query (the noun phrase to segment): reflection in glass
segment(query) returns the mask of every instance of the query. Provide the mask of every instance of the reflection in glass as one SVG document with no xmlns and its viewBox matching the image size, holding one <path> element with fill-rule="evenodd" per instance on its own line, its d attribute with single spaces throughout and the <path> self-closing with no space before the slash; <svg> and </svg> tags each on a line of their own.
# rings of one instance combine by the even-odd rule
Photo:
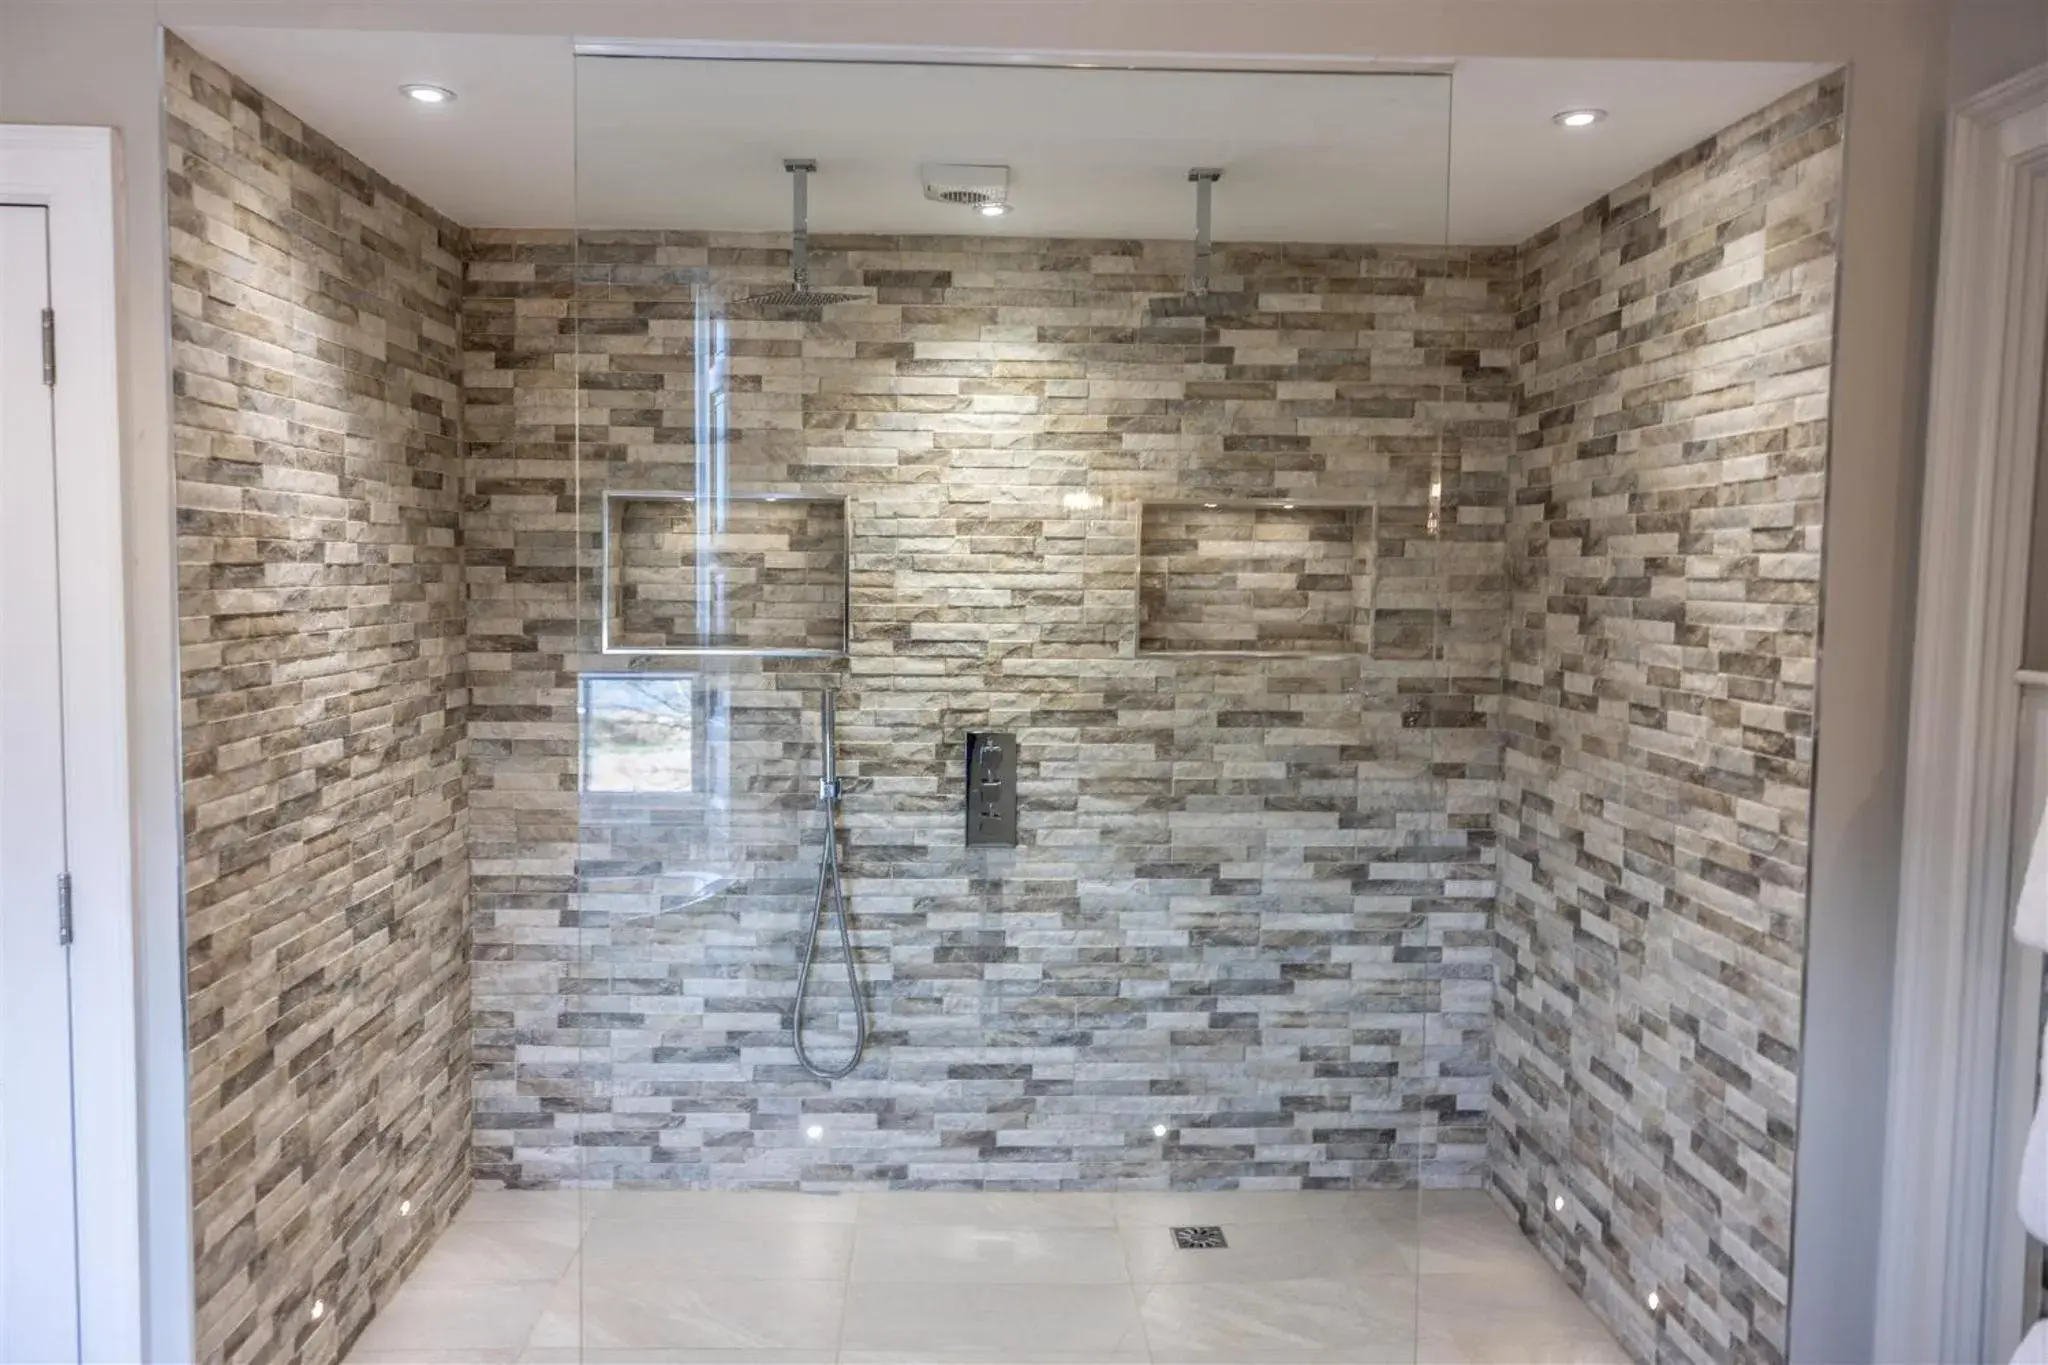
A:
<svg viewBox="0 0 2048 1365">
<path fill-rule="evenodd" d="M 587 674 L 582 680 L 581 710 L 583 755 L 582 772 L 583 790 L 595 793 L 686 793 L 695 790 L 695 746 L 698 740 L 692 680 L 684 675 L 619 677 Z"/>
</svg>

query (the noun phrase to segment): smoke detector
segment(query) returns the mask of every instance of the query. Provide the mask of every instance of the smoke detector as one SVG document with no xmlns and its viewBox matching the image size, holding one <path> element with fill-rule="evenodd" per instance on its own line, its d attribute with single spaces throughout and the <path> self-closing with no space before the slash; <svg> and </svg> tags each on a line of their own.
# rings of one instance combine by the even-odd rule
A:
<svg viewBox="0 0 2048 1365">
<path fill-rule="evenodd" d="M 924 197 L 933 201 L 975 208 L 1008 204 L 1009 170 L 1008 166 L 941 163 L 924 163 L 920 168 Z"/>
</svg>

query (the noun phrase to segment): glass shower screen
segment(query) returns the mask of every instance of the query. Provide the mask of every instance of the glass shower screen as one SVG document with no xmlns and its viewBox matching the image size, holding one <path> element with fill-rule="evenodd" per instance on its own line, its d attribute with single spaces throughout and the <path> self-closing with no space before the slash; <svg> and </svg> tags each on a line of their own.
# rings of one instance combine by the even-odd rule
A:
<svg viewBox="0 0 2048 1365">
<path fill-rule="evenodd" d="M 578 586 L 560 685 L 576 692 L 574 873 L 547 942 L 575 962 L 534 1071 L 533 1174 L 587 1191 L 581 1342 L 587 1347 L 1002 1351 L 1024 1345 L 1002 1314 L 1028 1309 L 1079 1353 L 1204 1348 L 1169 1224 L 1216 1225 L 1258 1272 L 1335 1295 L 1358 1359 L 1414 1358 L 1418 1189 L 1475 1184 L 1484 1158 L 1493 787 L 1486 678 L 1502 618 L 1511 252 L 1448 244 L 1449 82 L 1447 75 L 585 56 L 577 62 L 577 225 L 545 244 L 558 286 L 535 304 L 528 361 L 572 378 L 575 509 L 559 558 Z M 1012 736 L 1016 843 L 967 842 L 968 734 Z M 890 1303 L 971 1299 L 993 1285 L 1017 1295 L 944 1342 Z M 820 872 L 829 846 L 843 876 L 852 984 Z M 1109 1295 L 1086 1312 L 1030 1309 L 1052 1286 Z M 821 696 L 835 698 L 837 781 L 826 800 Z M 839 1079 L 800 1067 L 792 1036 L 801 1009 L 808 1051 Z M 1281 1241 L 1324 1248 L 1318 1265 L 1284 1265 Z M 1006 1200 L 915 1203 L 933 1189 Z M 1335 1225 L 1276 1237 L 1275 1219 Z"/>
</svg>

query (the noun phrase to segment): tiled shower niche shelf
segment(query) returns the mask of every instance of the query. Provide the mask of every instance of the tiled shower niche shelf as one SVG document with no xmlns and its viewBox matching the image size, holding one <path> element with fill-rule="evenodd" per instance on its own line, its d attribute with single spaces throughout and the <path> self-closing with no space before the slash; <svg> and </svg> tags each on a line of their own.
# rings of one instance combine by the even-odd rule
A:
<svg viewBox="0 0 2048 1365">
<path fill-rule="evenodd" d="M 840 658 L 849 650 L 849 544 L 847 501 L 842 497 L 787 493 L 750 493 L 703 499 L 692 493 L 612 490 L 603 494 L 601 652 L 608 655 Z"/>
<path fill-rule="evenodd" d="M 1368 504 L 1295 499 L 1248 500 L 1219 498 L 1144 502 L 1140 508 L 1136 651 L 1139 656 L 1308 658 L 1365 654 L 1369 648 L 1374 587 L 1374 508 Z"/>
</svg>

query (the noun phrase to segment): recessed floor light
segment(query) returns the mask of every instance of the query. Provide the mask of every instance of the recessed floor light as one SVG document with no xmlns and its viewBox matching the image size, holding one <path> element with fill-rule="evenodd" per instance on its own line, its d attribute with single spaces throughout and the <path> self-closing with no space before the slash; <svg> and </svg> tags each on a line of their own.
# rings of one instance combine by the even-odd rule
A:
<svg viewBox="0 0 2048 1365">
<path fill-rule="evenodd" d="M 456 97 L 454 92 L 448 88 L 436 85 L 419 83 L 401 85 L 400 89 L 402 93 L 415 102 L 427 105 L 443 105 L 454 101 Z"/>
<path fill-rule="evenodd" d="M 1600 122 L 1607 117 L 1606 111 L 1595 108 L 1581 108 L 1561 111 L 1553 116 L 1553 122 L 1561 126 L 1574 129 L 1588 127 Z"/>
</svg>

